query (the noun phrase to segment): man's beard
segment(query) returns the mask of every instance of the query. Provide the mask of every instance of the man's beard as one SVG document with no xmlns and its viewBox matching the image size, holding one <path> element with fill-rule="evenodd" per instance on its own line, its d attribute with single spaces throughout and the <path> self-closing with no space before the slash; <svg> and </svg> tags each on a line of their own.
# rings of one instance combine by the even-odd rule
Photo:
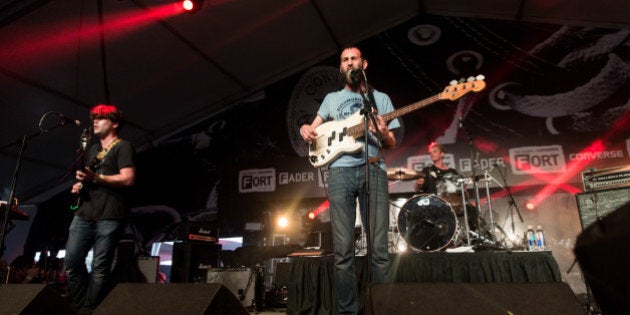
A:
<svg viewBox="0 0 630 315">
<path fill-rule="evenodd" d="M 358 77 L 354 77 L 350 76 L 350 72 L 352 69 L 348 71 L 347 71 L 344 76 L 345 77 L 345 81 L 347 85 L 354 89 L 359 88 L 362 80 Z"/>
</svg>

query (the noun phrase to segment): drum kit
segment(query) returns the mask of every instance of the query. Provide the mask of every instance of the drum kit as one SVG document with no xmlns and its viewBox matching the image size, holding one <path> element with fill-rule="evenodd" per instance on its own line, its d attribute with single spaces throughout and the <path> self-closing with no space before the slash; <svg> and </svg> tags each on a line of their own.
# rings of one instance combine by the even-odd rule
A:
<svg viewBox="0 0 630 315">
<path fill-rule="evenodd" d="M 400 248 L 401 237 L 409 248 L 415 251 L 426 252 L 434 252 L 466 245 L 471 246 L 473 242 L 477 244 L 482 243 L 487 246 L 493 242 L 492 234 L 485 229 L 486 225 L 477 208 L 469 203 L 466 187 L 472 180 L 460 175 L 449 174 L 439 181 L 437 187 L 437 194 L 420 193 L 413 196 L 400 205 L 401 201 L 390 203 L 390 232 L 397 235 L 390 238 L 390 252 L 398 252 Z M 406 168 L 392 168 L 387 170 L 387 178 L 392 181 L 408 181 L 422 178 L 425 174 Z"/>
</svg>

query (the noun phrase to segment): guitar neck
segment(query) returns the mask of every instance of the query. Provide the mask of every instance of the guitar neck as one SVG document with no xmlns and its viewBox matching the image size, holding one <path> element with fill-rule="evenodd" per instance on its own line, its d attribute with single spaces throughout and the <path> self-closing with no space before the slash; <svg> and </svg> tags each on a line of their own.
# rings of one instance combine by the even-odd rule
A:
<svg viewBox="0 0 630 315">
<path fill-rule="evenodd" d="M 404 115 L 424 107 L 433 103 L 441 99 L 439 94 L 438 94 L 422 100 L 408 105 L 401 108 L 385 114 L 381 115 L 386 123 L 396 118 Z M 357 137 L 363 134 L 364 130 L 364 124 L 358 124 L 353 126 L 348 129 L 348 134 Z"/>
<path fill-rule="evenodd" d="M 417 110 L 433 103 L 440 100 L 440 94 L 438 94 L 425 99 L 403 107 L 397 110 L 381 115 L 385 122 L 388 122 L 398 117 L 402 116 L 411 112 Z"/>
<path fill-rule="evenodd" d="M 445 88 L 443 92 L 422 100 L 403 107 L 397 110 L 381 115 L 385 122 L 388 122 L 396 118 L 429 105 L 443 99 L 454 101 L 455 100 L 470 92 L 477 92 L 485 88 L 485 84 L 483 76 L 479 75 L 476 80 L 473 77 L 469 78 L 467 82 L 463 82 L 458 84 L 455 81 Z M 359 137 L 364 131 L 363 124 L 358 124 L 348 128 L 348 133 L 354 137 Z"/>
</svg>

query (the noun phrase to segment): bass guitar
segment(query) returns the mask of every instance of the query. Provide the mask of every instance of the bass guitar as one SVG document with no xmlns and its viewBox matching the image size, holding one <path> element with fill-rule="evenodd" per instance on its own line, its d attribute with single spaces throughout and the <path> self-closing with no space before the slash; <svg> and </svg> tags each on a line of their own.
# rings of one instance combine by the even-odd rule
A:
<svg viewBox="0 0 630 315">
<path fill-rule="evenodd" d="M 309 162 L 315 167 L 321 167 L 330 163 L 342 154 L 358 152 L 363 148 L 363 144 L 356 141 L 356 139 L 364 135 L 364 129 L 363 118 L 359 110 L 355 113 L 346 119 L 339 121 L 330 121 L 322 124 L 316 128 L 317 138 L 309 144 Z M 386 123 L 396 118 L 441 100 L 456 100 L 466 94 L 483 90 L 486 86 L 483 75 L 480 75 L 475 78 L 469 78 L 467 82 L 457 83 L 455 80 L 440 93 L 420 101 L 383 115 L 382 116 Z"/>
</svg>

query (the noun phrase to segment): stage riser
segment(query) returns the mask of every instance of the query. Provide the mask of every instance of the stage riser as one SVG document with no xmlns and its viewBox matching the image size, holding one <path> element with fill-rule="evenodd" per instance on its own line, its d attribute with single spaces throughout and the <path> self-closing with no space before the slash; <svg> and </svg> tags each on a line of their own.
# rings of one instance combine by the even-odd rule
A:
<svg viewBox="0 0 630 315">
<path fill-rule="evenodd" d="M 525 283 L 521 284 L 503 283 L 470 284 L 428 283 L 397 283 L 395 284 L 375 284 L 370 287 L 365 308 L 366 314 L 375 315 L 408 314 L 515 314 L 545 314 L 565 315 L 585 314 L 577 299 L 567 284 L 563 283 Z"/>
</svg>

